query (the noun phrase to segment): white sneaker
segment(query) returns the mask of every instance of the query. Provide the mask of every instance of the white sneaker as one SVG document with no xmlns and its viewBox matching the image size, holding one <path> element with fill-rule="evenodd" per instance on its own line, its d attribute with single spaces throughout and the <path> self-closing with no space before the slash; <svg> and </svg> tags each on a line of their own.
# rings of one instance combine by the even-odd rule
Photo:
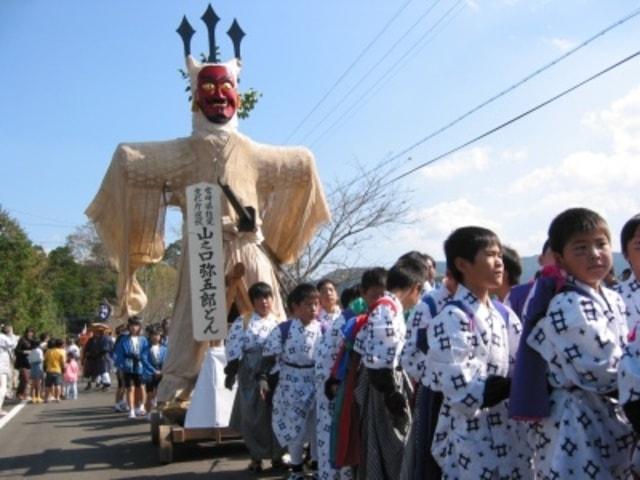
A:
<svg viewBox="0 0 640 480">
<path fill-rule="evenodd" d="M 128 418 L 133 419 L 137 418 L 136 417 L 136 415 L 134 411 L 135 410 L 130 410 L 132 411 L 129 411 Z"/>
<path fill-rule="evenodd" d="M 135 409 L 135 415 L 141 417 L 146 416 L 147 412 L 146 411 L 143 407 L 139 407 L 141 408 Z"/>
<path fill-rule="evenodd" d="M 119 402 L 114 405 L 114 410 L 117 412 L 126 412 L 130 409 L 129 408 L 127 404 L 122 402 Z"/>
</svg>

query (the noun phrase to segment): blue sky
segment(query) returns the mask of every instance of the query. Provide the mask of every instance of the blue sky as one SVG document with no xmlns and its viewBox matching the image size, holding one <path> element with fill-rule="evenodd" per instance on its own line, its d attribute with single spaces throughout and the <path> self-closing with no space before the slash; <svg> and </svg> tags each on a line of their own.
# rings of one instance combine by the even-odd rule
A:
<svg viewBox="0 0 640 480">
<path fill-rule="evenodd" d="M 225 32 L 235 16 L 245 31 L 241 88 L 254 87 L 264 95 L 250 119 L 240 123 L 241 130 L 260 142 L 303 144 L 312 147 L 324 182 L 355 174 L 355 163 L 372 164 L 403 149 L 640 6 L 640 2 L 617 0 L 412 0 L 295 135 L 288 139 L 296 126 L 408 0 L 239 1 L 224 0 L 213 5 L 221 19 L 217 32 L 223 60 L 233 52 Z M 206 33 L 200 18 L 207 1 L 84 1 L 3 0 L 0 4 L 0 106 L 0 204 L 18 218 L 33 240 L 48 249 L 55 248 L 85 219 L 83 212 L 95 193 L 118 142 L 162 140 L 190 134 L 190 111 L 179 70 L 183 65 L 182 44 L 175 31 L 184 13 L 197 31 L 193 41 L 193 52 L 205 51 Z M 401 187 L 411 191 L 411 224 L 383 234 L 374 244 L 364 246 L 360 263 L 387 263 L 410 248 L 420 248 L 442 259 L 441 243 L 452 228 L 470 223 L 490 226 L 525 256 L 538 251 L 550 219 L 566 207 L 581 205 L 599 210 L 609 221 L 615 238 L 624 221 L 640 210 L 637 186 L 640 179 L 640 60 L 635 60 L 515 125 L 404 180 Z M 515 115 L 633 52 L 640 43 L 640 17 L 632 20 L 450 130 L 411 152 L 407 168 L 441 153 Z M 421 47 L 399 60 L 446 12 L 451 12 Z M 367 100 L 326 134 L 321 136 L 365 91 Z M 404 35 L 395 49 L 383 56 Z"/>
</svg>

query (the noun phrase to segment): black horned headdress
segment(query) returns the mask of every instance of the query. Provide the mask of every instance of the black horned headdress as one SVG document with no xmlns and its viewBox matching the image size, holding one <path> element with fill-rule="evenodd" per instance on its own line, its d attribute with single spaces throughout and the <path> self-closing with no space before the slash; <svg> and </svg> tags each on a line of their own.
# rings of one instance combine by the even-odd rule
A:
<svg viewBox="0 0 640 480">
<path fill-rule="evenodd" d="M 209 44 L 209 54 L 207 59 L 207 63 L 201 63 L 195 60 L 191 54 L 191 40 L 195 32 L 185 15 L 177 30 L 183 42 L 185 59 L 192 85 L 196 82 L 197 75 L 201 68 L 209 64 L 219 64 L 218 53 L 218 48 L 216 44 L 215 33 L 216 26 L 220 19 L 210 3 L 201 18 L 207 27 Z M 239 75 L 241 63 L 240 64 L 241 56 L 240 46 L 245 33 L 235 18 L 227 32 L 233 44 L 234 52 L 234 58 L 224 64 L 235 77 L 237 81 Z"/>
</svg>

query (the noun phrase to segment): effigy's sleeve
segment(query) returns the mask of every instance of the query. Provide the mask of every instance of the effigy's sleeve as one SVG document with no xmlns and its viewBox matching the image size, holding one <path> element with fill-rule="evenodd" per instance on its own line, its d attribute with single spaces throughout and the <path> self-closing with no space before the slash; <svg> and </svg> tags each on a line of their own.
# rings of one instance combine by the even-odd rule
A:
<svg viewBox="0 0 640 480">
<path fill-rule="evenodd" d="M 276 147 L 261 145 L 258 149 L 258 193 L 263 210 L 261 214 L 262 218 L 262 229 L 267 245 L 282 263 L 292 263 L 297 259 L 304 248 L 311 240 L 320 226 L 330 220 L 330 212 L 316 167 L 313 154 L 307 148 L 297 147 Z"/>
<path fill-rule="evenodd" d="M 151 159 L 138 149 L 125 145 L 119 145 L 115 152 L 111 163 L 98 192 L 85 213 L 95 225 L 97 232 L 102 240 L 110 262 L 118 273 L 118 284 L 117 288 L 118 302 L 114 317 L 120 319 L 139 313 L 146 304 L 147 298 L 136 277 L 136 270 L 140 267 L 160 261 L 164 253 L 164 230 L 165 206 L 162 187 L 153 180 Z"/>
</svg>

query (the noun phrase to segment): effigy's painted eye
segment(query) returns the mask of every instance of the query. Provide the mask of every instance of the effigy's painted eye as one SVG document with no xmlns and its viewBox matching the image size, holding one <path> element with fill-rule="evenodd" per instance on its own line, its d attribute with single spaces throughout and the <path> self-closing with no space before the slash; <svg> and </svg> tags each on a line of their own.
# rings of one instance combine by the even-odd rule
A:
<svg viewBox="0 0 640 480">
<path fill-rule="evenodd" d="M 222 85 L 222 89 L 224 90 L 228 90 L 233 89 L 233 87 L 232 83 L 228 82 L 224 82 Z"/>
<path fill-rule="evenodd" d="M 201 86 L 202 89 L 207 91 L 211 91 L 215 89 L 215 84 L 214 84 L 210 82 L 205 82 L 207 83 L 203 83 Z"/>
</svg>

